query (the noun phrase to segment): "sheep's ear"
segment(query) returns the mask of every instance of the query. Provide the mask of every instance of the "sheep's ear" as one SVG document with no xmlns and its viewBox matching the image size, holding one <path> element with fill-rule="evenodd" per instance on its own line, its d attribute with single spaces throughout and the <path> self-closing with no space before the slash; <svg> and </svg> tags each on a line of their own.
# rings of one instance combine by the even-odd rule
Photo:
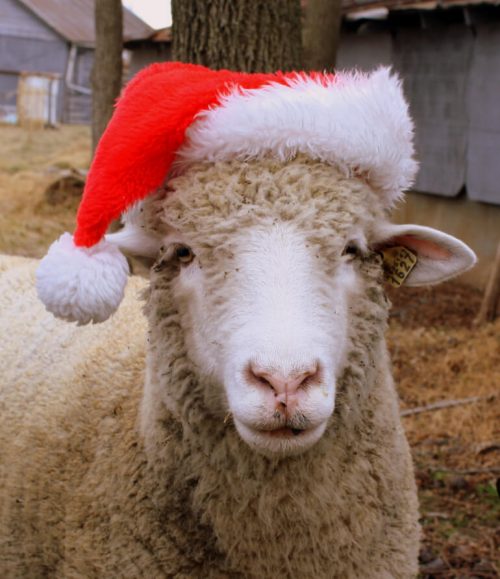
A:
<svg viewBox="0 0 500 579">
<path fill-rule="evenodd" d="M 146 224 L 143 211 L 144 202 L 138 202 L 130 207 L 121 217 L 123 227 L 116 232 L 106 235 L 106 240 L 118 247 L 125 256 L 135 258 L 144 266 L 149 269 L 154 263 L 162 245 L 162 237 L 154 232 Z"/>
<path fill-rule="evenodd" d="M 402 270 L 398 275 L 403 279 L 404 270 L 410 270 L 403 282 L 409 286 L 418 286 L 436 284 L 451 278 L 470 269 L 476 262 L 476 255 L 467 245 L 454 237 L 432 228 L 410 224 L 406 225 L 395 225 L 387 223 L 379 226 L 375 232 L 373 249 L 382 252 L 390 280 L 393 267 L 397 268 L 398 264 L 394 262 L 394 255 Z M 411 253 L 406 256 L 404 251 L 398 255 L 395 251 L 389 248 L 404 247 Z"/>
<path fill-rule="evenodd" d="M 144 266 L 148 269 L 153 265 L 156 259 L 162 245 L 162 237 L 153 233 L 147 231 L 141 227 L 127 222 L 122 229 L 114 233 L 106 234 L 106 240 L 117 246 L 125 256 L 136 258 Z"/>
</svg>

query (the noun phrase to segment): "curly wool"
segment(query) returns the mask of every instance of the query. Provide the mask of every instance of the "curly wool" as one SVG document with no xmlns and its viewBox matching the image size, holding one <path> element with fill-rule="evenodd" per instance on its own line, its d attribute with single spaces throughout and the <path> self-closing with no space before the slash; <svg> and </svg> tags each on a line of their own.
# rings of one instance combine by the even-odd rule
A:
<svg viewBox="0 0 500 579">
<path fill-rule="evenodd" d="M 117 315 L 104 325 L 77 329 L 47 316 L 31 291 L 34 263 L 5 257 L 0 263 L 1 327 L 22 338 L 10 342 L 0 370 L 6 389 L 1 438 L 4 467 L 0 476 L 2 499 L 1 533 L 7 537 L 0 560 L 8 576 L 27 577 L 229 577 L 408 578 L 416 576 L 419 532 L 416 493 L 409 450 L 402 429 L 383 336 L 388 307 L 381 285 L 381 264 L 375 255 L 359 261 L 364 286 L 353 305 L 348 363 L 338 385 L 337 406 L 323 439 L 304 455 L 280 460 L 258 456 L 242 442 L 231 423 L 224 422 L 223 395 L 217 412 L 206 402 L 212 388 L 199 377 L 188 356 L 171 276 L 166 271 L 154 271 L 146 293 L 149 324 L 145 390 L 141 394 L 145 326 L 134 294 L 141 285 L 136 279 Z M 239 227 L 264 220 L 294 220 L 323 251 L 321 262 L 327 268 L 329 252 L 338 252 L 334 232 L 358 224 L 365 230 L 384 213 L 364 182 L 344 176 L 336 169 L 300 158 L 286 166 L 271 162 L 197 166 L 170 184 L 176 193 L 149 202 L 144 211 L 147 227 L 167 230 L 171 225 L 197 239 L 204 248 L 201 254 L 214 290 L 214 308 L 232 285 L 222 286 L 213 248 L 229 252 Z M 27 364 L 26 344 L 32 344 L 38 355 Z"/>
</svg>

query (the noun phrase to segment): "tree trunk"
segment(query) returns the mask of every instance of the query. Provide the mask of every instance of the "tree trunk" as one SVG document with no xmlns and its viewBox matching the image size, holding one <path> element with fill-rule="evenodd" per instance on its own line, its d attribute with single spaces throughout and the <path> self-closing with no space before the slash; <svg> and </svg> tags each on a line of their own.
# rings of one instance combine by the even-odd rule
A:
<svg viewBox="0 0 500 579">
<path fill-rule="evenodd" d="M 340 36 L 341 16 L 341 0 L 308 0 L 305 10 L 304 26 L 303 31 L 303 47 L 304 65 L 307 70 L 328 71 L 333 69 L 335 65 Z"/>
<path fill-rule="evenodd" d="M 175 60 L 200 64 L 217 69 L 223 68 L 251 72 L 269 72 L 279 70 L 301 69 L 301 21 L 300 0 L 209 0 L 172 0 L 173 34 L 173 54 Z"/>
<path fill-rule="evenodd" d="M 500 242 L 497 247 L 497 251 L 485 292 L 480 308 L 479 312 L 474 322 L 476 326 L 484 324 L 484 323 L 494 321 L 498 313 L 500 306 Z"/>
<path fill-rule="evenodd" d="M 123 17 L 121 0 L 95 0 L 95 25 L 96 43 L 92 76 L 92 142 L 94 150 L 112 115 L 115 102 L 120 93 L 122 82 Z"/>
</svg>

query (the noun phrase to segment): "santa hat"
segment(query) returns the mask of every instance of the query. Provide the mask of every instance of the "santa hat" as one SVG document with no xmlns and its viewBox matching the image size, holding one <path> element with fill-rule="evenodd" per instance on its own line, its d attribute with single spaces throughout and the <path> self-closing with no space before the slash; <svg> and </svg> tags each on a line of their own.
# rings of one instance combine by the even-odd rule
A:
<svg viewBox="0 0 500 579">
<path fill-rule="evenodd" d="M 413 158 L 412 125 L 399 80 L 384 67 L 368 75 L 357 73 L 322 74 L 301 72 L 266 74 L 247 74 L 223 70 L 215 71 L 196 65 L 177 63 L 163 63 L 150 66 L 135 77 L 124 90 L 111 120 L 97 148 L 78 213 L 76 230 L 73 237 L 67 233 L 53 244 L 37 270 L 37 288 L 39 296 L 49 311 L 58 317 L 83 324 L 104 321 L 116 310 L 123 297 L 128 271 L 126 258 L 105 234 L 111 222 L 166 182 L 174 162 L 188 163 L 199 161 L 249 160 L 271 155 L 283 161 L 301 153 L 367 178 L 387 206 L 392 205 L 412 182 L 418 166 Z"/>
</svg>

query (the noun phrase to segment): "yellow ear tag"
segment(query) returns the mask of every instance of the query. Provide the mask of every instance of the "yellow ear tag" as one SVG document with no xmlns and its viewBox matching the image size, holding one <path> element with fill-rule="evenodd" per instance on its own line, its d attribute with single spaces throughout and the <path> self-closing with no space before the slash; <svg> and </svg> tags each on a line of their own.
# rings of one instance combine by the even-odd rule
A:
<svg viewBox="0 0 500 579">
<path fill-rule="evenodd" d="M 395 287 L 400 287 L 417 263 L 417 255 L 405 247 L 401 246 L 394 247 L 389 247 L 381 250 L 383 261 L 384 277 L 386 282 Z"/>
</svg>

